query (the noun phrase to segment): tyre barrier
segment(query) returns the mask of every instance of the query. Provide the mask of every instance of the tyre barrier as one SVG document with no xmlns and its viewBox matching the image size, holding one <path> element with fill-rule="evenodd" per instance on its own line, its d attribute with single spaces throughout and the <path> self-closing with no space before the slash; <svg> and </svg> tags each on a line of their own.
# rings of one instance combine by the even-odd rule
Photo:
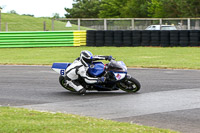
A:
<svg viewBox="0 0 200 133">
<path fill-rule="evenodd" d="M 151 38 L 151 31 L 146 30 L 142 30 L 144 31 L 141 31 L 141 46 L 150 46 Z"/>
<path fill-rule="evenodd" d="M 116 47 L 123 46 L 122 43 L 123 45 L 123 31 L 121 30 L 116 30 L 115 32 L 114 30 L 113 39 L 114 39 L 113 42 L 113 46 L 118 46 Z"/>
<path fill-rule="evenodd" d="M 160 46 L 163 47 L 169 47 L 170 45 L 170 31 L 161 31 L 160 34 Z"/>
<path fill-rule="evenodd" d="M 86 34 L 87 32 L 86 40 L 87 46 L 96 46 L 96 31 L 92 30 L 87 30 Z"/>
<path fill-rule="evenodd" d="M 104 31 L 104 41 L 105 39 L 104 45 L 107 46 L 113 46 L 114 34 L 115 33 L 111 30 L 108 30 Z"/>
<path fill-rule="evenodd" d="M 147 30 L 106 30 L 104 31 L 95 30 L 91 31 L 87 31 L 87 46 L 115 46 L 120 47 L 124 46 L 133 47 L 141 46 L 164 47 L 176 47 L 178 46 L 182 47 L 193 46 L 197 47 L 200 46 L 200 30 L 173 30 L 169 31 L 165 30 L 161 31 L 157 30 L 151 30 L 153 31 Z"/>
<path fill-rule="evenodd" d="M 179 34 L 179 40 L 180 38 L 179 44 L 182 48 L 183 47 L 189 46 L 189 31 L 187 30 L 182 30 Z"/>
<path fill-rule="evenodd" d="M 83 45 L 90 46 L 115 46 L 119 47 L 124 46 L 134 46 L 132 47 L 141 46 L 150 46 L 173 47 L 178 46 L 185 47 L 189 46 L 196 47 L 200 47 L 200 30 L 181 30 L 163 31 L 133 30 L 89 30 L 85 31 L 42 31 L 20 32 L 0 32 L 0 48 L 23 47 L 44 47 L 67 46 L 85 46 Z"/>
<path fill-rule="evenodd" d="M 160 46 L 160 31 L 158 30 L 154 30 L 156 31 L 151 31 L 150 35 L 151 33 L 151 40 L 150 38 L 151 42 L 150 40 L 150 46 Z"/>
<path fill-rule="evenodd" d="M 170 31 L 170 40 L 169 38 L 170 42 L 170 46 L 173 47 L 179 46 L 179 31 L 175 30 L 171 30 L 173 31 Z"/>
<path fill-rule="evenodd" d="M 190 46 L 200 46 L 200 31 L 196 30 L 191 30 L 189 33 L 189 41 L 190 39 L 189 43 L 190 41 Z"/>
<path fill-rule="evenodd" d="M 100 31 L 96 31 L 96 41 L 95 42 L 97 47 L 100 46 L 104 46 L 104 31 L 102 30 L 98 30 Z"/>
<path fill-rule="evenodd" d="M 142 41 L 141 36 L 141 31 L 139 30 L 133 30 L 132 33 L 132 46 L 141 46 L 141 39 Z"/>
<path fill-rule="evenodd" d="M 123 30 L 123 36 L 122 34 L 123 38 L 122 36 L 123 46 L 132 46 L 132 31 L 130 30 L 125 30 L 124 32 Z"/>
</svg>

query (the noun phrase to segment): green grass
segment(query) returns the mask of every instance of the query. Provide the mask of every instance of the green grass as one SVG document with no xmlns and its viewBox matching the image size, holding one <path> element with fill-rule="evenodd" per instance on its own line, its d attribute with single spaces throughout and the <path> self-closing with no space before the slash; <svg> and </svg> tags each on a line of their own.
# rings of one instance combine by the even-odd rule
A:
<svg viewBox="0 0 200 133">
<path fill-rule="evenodd" d="M 15 133 L 13 132 L 20 133 L 115 133 L 116 132 L 125 133 L 175 133 L 175 131 L 168 130 L 164 129 L 160 129 L 152 127 L 143 126 L 134 124 L 118 122 L 116 122 L 108 120 L 99 119 L 88 117 L 84 117 L 75 115 L 58 113 L 40 112 L 36 111 L 32 111 L 25 109 L 14 108 L 6 107 L 0 107 L 0 132 L 3 133 Z"/>
<path fill-rule="evenodd" d="M 46 30 L 51 31 L 52 29 L 52 20 L 47 18 L 39 18 L 28 16 L 13 14 L 6 13 L 2 13 L 2 31 L 5 31 L 6 29 L 5 23 L 8 23 L 8 31 L 43 31 L 43 22 L 46 21 Z M 78 26 L 76 25 L 72 25 L 72 27 L 65 27 L 65 26 L 67 22 L 55 21 L 54 22 L 54 30 L 78 30 Z M 84 27 L 80 27 L 81 30 L 88 30 L 89 28 Z"/>
<path fill-rule="evenodd" d="M 121 60 L 125 62 L 128 67 L 134 67 L 157 68 L 169 68 L 192 69 L 200 69 L 200 47 L 172 47 L 168 48 L 152 47 L 52 47 L 50 48 L 0 48 L 0 64 L 16 64 L 39 65 L 50 65 L 54 62 L 71 62 L 80 55 L 81 50 L 90 50 L 93 54 L 100 55 L 112 55 L 117 60 Z"/>
</svg>

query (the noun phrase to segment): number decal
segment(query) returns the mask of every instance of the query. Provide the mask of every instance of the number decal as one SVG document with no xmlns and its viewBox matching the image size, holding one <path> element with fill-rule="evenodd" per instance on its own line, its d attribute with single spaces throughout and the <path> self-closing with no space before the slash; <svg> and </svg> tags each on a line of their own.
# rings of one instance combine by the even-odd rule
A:
<svg viewBox="0 0 200 133">
<path fill-rule="evenodd" d="M 60 75 L 63 75 L 61 76 L 65 75 L 65 70 L 60 70 Z"/>
</svg>

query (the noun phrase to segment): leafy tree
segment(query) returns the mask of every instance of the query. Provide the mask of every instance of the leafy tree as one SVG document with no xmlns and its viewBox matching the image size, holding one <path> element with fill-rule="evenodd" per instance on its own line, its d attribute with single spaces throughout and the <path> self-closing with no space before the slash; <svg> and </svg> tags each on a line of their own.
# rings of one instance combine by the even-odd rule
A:
<svg viewBox="0 0 200 133">
<path fill-rule="evenodd" d="M 148 17 L 159 18 L 168 18 L 189 17 L 200 17 L 200 0 L 74 0 L 73 8 L 72 9 L 66 8 L 67 14 L 65 14 L 66 17 L 71 18 L 99 18 L 97 17 L 104 18 L 125 18 L 123 17 L 130 18 L 144 18 Z"/>
<path fill-rule="evenodd" d="M 100 12 L 99 17 L 103 17 L 106 18 L 110 17 L 113 18 L 120 17 L 122 18 L 127 17 L 131 18 L 129 17 L 148 17 L 147 13 L 147 6 L 148 6 L 147 2 L 151 0 L 103 0 L 101 5 L 102 9 Z"/>
<path fill-rule="evenodd" d="M 14 10 L 12 10 L 7 13 L 16 14 L 18 13 Z"/>
<path fill-rule="evenodd" d="M 56 19 L 60 18 L 60 17 L 59 13 L 53 13 L 53 18 Z"/>
<path fill-rule="evenodd" d="M 151 0 L 129 0 L 123 8 L 122 12 L 121 10 L 121 15 L 124 17 L 139 18 L 144 18 L 148 17 L 148 2 Z"/>
<path fill-rule="evenodd" d="M 182 17 L 200 17 L 200 1 L 198 0 L 177 0 L 177 4 L 178 4 L 181 15 L 180 13 L 181 18 Z"/>
<path fill-rule="evenodd" d="M 162 2 L 158 0 L 151 0 L 151 2 L 148 2 L 148 14 L 149 12 L 148 16 L 155 18 L 157 18 L 162 17 L 164 12 L 163 11 L 163 2 Z"/>
<path fill-rule="evenodd" d="M 200 1 L 198 0 L 151 0 L 151 2 L 148 2 L 148 8 L 149 16 L 152 17 L 169 18 L 187 17 L 200 17 Z"/>
<path fill-rule="evenodd" d="M 122 11 L 124 6 L 126 5 L 127 1 L 128 0 L 102 0 L 101 9 L 103 10 L 100 10 L 100 12 L 98 16 L 101 18 L 115 18 L 124 17 L 121 15 L 121 11 Z"/>
<path fill-rule="evenodd" d="M 21 15 L 28 16 L 34 17 L 34 15 L 30 14 L 23 14 Z"/>
<path fill-rule="evenodd" d="M 74 0 L 75 3 L 73 4 L 73 8 L 69 9 L 71 8 L 65 8 L 65 9 L 67 13 L 67 14 L 64 15 L 68 18 L 97 18 L 100 10 L 101 0 Z"/>
<path fill-rule="evenodd" d="M 148 16 L 150 17 L 157 18 L 170 18 L 179 17 L 180 13 L 179 8 L 177 4 L 177 1 L 175 0 L 151 0 L 151 2 L 148 2 L 148 14 L 149 12 Z"/>
</svg>

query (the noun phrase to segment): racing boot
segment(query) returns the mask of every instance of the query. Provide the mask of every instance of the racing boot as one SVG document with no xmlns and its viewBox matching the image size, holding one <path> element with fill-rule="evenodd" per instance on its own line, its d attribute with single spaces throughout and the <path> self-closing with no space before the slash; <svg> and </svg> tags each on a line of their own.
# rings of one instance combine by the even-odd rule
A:
<svg viewBox="0 0 200 133">
<path fill-rule="evenodd" d="M 86 93 L 86 89 L 84 88 L 83 88 L 77 92 L 80 94 L 83 95 Z"/>
</svg>

